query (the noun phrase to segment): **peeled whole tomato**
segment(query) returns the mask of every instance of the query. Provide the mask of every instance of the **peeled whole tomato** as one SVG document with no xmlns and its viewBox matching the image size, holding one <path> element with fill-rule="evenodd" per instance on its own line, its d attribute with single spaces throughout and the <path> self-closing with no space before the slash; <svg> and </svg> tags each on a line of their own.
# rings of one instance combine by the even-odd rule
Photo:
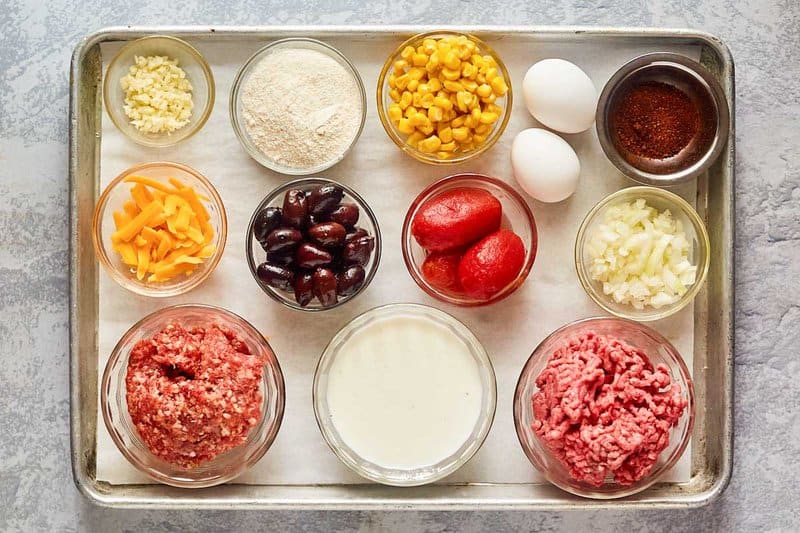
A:
<svg viewBox="0 0 800 533">
<path fill-rule="evenodd" d="M 440 292 L 456 295 L 461 293 L 461 286 L 458 277 L 458 270 L 462 255 L 460 251 L 452 252 L 435 252 L 428 255 L 425 259 L 421 266 L 421 274 L 427 283 Z"/>
<path fill-rule="evenodd" d="M 576 65 L 563 59 L 552 58 L 539 61 L 528 70 L 523 80 L 523 94 L 527 109 L 540 122 L 549 128 L 564 133 L 577 133 L 587 130 L 594 123 L 598 97 L 597 91 L 588 75 Z"/>
<path fill-rule="evenodd" d="M 418 244 L 430 252 L 452 250 L 469 244 L 498 229 L 501 223 L 502 209 L 500 201 L 486 190 L 475 188 L 458 188 L 445 191 L 424 203 L 414 217 L 411 226 L 411 232 Z"/>
<path fill-rule="evenodd" d="M 469 248 L 462 257 L 458 270 L 458 276 L 460 284 L 465 294 L 474 298 L 484 300 L 490 298 L 502 290 L 517 278 L 525 262 L 525 247 L 520 237 L 510 230 L 503 229 L 490 234 Z"/>
<path fill-rule="evenodd" d="M 512 142 L 511 161 L 515 179 L 523 190 L 538 200 L 549 203 L 560 202 L 573 194 L 577 187 L 580 175 L 580 162 L 574 150 L 564 139 L 549 131 L 537 128 L 532 128 L 521 131 Z"/>
</svg>

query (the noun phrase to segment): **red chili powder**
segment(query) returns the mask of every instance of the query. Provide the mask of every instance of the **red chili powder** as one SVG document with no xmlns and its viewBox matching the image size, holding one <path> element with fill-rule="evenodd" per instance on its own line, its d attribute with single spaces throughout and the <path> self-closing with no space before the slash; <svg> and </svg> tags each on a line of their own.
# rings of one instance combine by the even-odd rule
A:
<svg viewBox="0 0 800 533">
<path fill-rule="evenodd" d="M 613 112 L 612 120 L 617 144 L 625 151 L 635 156 L 653 159 L 665 159 L 676 155 L 690 143 L 700 130 L 701 118 L 698 108 L 686 93 L 676 87 L 662 82 L 648 81 L 633 87 L 624 94 Z"/>
</svg>

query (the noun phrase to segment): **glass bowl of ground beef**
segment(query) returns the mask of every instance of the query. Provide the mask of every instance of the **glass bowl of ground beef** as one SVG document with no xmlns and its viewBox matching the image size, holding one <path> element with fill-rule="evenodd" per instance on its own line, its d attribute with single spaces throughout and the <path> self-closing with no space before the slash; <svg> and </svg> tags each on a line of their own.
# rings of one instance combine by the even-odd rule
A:
<svg viewBox="0 0 800 533">
<path fill-rule="evenodd" d="M 676 464 L 688 445 L 694 423 L 694 393 L 689 371 L 680 354 L 670 342 L 659 333 L 643 324 L 620 318 L 598 317 L 572 322 L 555 331 L 541 342 L 525 364 L 516 387 L 514 402 L 514 420 L 520 444 L 532 464 L 553 484 L 566 491 L 584 497 L 600 499 L 620 498 L 643 491 L 655 483 Z"/>
<path fill-rule="evenodd" d="M 189 304 L 164 308 L 143 318 L 124 334 L 112 352 L 103 375 L 101 387 L 101 408 L 106 428 L 120 451 L 131 464 L 154 480 L 177 487 L 198 488 L 217 485 L 235 478 L 257 462 L 271 446 L 281 425 L 285 400 L 284 379 L 276 355 L 263 335 L 247 321 L 232 312 L 213 306 Z"/>
</svg>

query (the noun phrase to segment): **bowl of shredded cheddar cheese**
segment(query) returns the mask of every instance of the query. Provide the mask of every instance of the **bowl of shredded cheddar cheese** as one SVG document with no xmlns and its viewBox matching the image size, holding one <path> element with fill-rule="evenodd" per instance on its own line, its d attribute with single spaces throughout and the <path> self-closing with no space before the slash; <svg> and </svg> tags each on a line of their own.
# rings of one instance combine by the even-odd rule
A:
<svg viewBox="0 0 800 533">
<path fill-rule="evenodd" d="M 98 199 L 93 219 L 93 243 L 96 256 L 112 279 L 127 289 L 144 296 L 167 297 L 182 294 L 199 285 L 212 273 L 222 256 L 227 236 L 227 217 L 221 198 L 209 180 L 192 168 L 172 162 L 152 162 L 135 166 L 125 171 L 110 182 Z"/>
<path fill-rule="evenodd" d="M 200 130 L 206 122 L 213 107 L 215 96 L 214 78 L 209 65 L 196 49 L 184 41 L 173 37 L 155 35 L 138 39 L 123 46 L 109 64 L 104 74 L 103 93 L 104 105 L 109 116 L 118 129 L 136 143 L 153 147 L 161 147 L 174 145 L 190 137 Z"/>
</svg>

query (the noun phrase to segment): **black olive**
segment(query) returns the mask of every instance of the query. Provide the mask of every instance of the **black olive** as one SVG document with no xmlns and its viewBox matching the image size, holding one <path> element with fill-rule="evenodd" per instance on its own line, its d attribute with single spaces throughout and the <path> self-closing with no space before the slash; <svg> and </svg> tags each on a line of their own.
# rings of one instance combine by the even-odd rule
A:
<svg viewBox="0 0 800 533">
<path fill-rule="evenodd" d="M 337 275 L 337 292 L 339 296 L 346 297 L 350 296 L 359 290 L 364 283 L 366 274 L 364 268 L 360 265 L 351 265 Z"/>
<path fill-rule="evenodd" d="M 341 246 L 344 242 L 346 235 L 346 230 L 344 226 L 335 222 L 323 222 L 310 227 L 307 232 L 308 237 L 313 241 L 319 245 L 326 248 Z"/>
<path fill-rule="evenodd" d="M 343 250 L 342 255 L 344 261 L 349 264 L 355 263 L 357 264 L 364 265 L 368 262 L 375 245 L 374 238 L 370 236 L 366 236 L 352 240 L 346 244 Z"/>
<path fill-rule="evenodd" d="M 302 233 L 298 230 L 293 228 L 279 228 L 272 231 L 267 237 L 262 246 L 268 253 L 276 253 L 278 252 L 285 253 L 295 248 L 303 239 Z"/>
<path fill-rule="evenodd" d="M 311 194 L 308 198 L 309 206 L 309 212 L 316 217 L 327 215 L 336 208 L 344 197 L 344 192 L 342 188 L 336 185 L 330 184 L 326 184 L 318 187 L 312 190 Z"/>
<path fill-rule="evenodd" d="M 295 256 L 295 262 L 299 268 L 311 269 L 330 264 L 333 258 L 330 253 L 312 244 L 303 242 L 297 249 Z"/>
<path fill-rule="evenodd" d="M 325 268 L 318 268 L 313 275 L 313 290 L 314 294 L 318 299 L 323 307 L 329 307 L 338 302 L 337 293 L 337 280 L 336 276 L 332 270 Z"/>
<path fill-rule="evenodd" d="M 308 214 L 308 201 L 303 191 L 295 189 L 288 190 L 284 198 L 282 216 L 283 222 L 286 224 L 296 228 L 302 228 L 306 226 Z"/>
<path fill-rule="evenodd" d="M 257 269 L 257 276 L 261 281 L 281 290 L 290 290 L 294 279 L 294 272 L 286 268 L 266 263 L 261 263 Z"/>
<path fill-rule="evenodd" d="M 264 242 L 269 234 L 280 225 L 282 218 L 282 213 L 280 208 L 276 207 L 268 207 L 259 211 L 255 218 L 253 228 L 253 236 L 260 242 Z"/>
<path fill-rule="evenodd" d="M 313 285 L 314 287 L 313 279 L 313 275 L 309 273 L 302 273 L 297 275 L 296 276 L 294 282 L 294 292 L 297 303 L 302 307 L 306 306 L 314 299 Z"/>
<path fill-rule="evenodd" d="M 360 214 L 359 209 L 355 204 L 343 203 L 337 207 L 330 213 L 329 217 L 331 221 L 336 222 L 348 228 L 354 227 L 358 220 Z"/>
</svg>

